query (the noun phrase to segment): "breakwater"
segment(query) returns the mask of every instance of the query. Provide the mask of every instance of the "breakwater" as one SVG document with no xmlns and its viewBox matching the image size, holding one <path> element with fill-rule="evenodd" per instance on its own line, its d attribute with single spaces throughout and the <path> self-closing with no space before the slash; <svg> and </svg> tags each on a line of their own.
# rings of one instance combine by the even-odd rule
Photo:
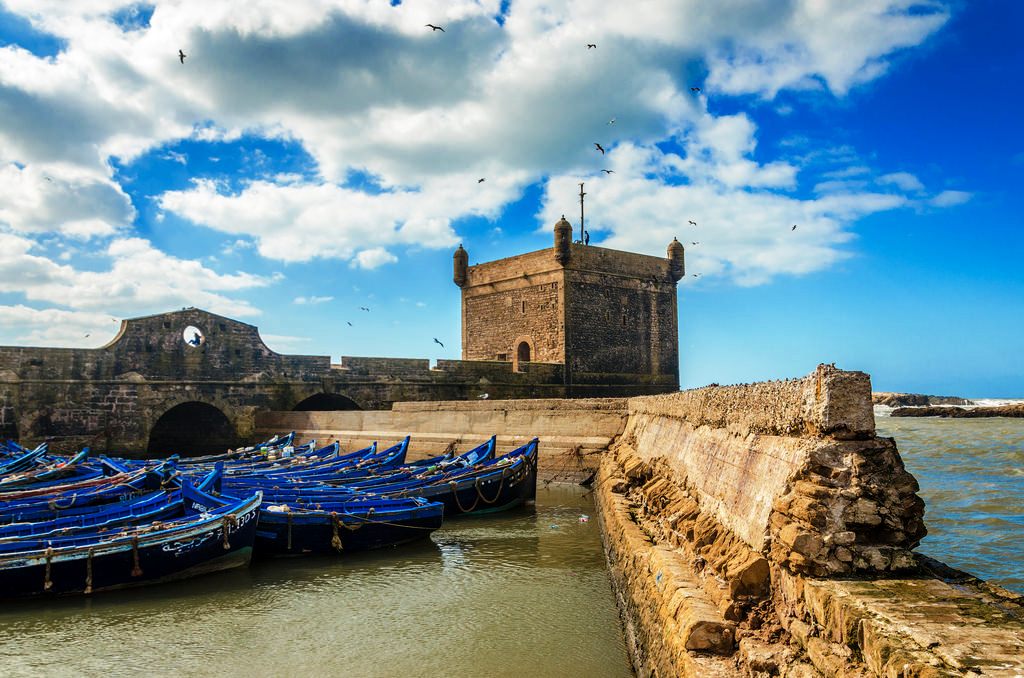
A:
<svg viewBox="0 0 1024 678">
<path fill-rule="evenodd" d="M 540 436 L 543 450 L 541 469 L 550 479 L 593 475 L 605 550 L 635 669 L 640 675 L 869 676 L 1019 675 L 1024 672 L 1024 610 L 1020 597 L 916 554 L 913 550 L 925 533 L 917 481 L 906 470 L 893 440 L 876 436 L 868 376 L 823 366 L 804 379 L 731 387 L 712 387 L 662 396 L 592 401 L 528 401 L 418 404 L 386 413 L 293 413 L 265 416 L 256 426 L 296 429 L 308 436 L 360 441 L 369 433 L 425 433 L 439 443 L 452 433 L 474 439 L 497 432 L 501 444 L 512 445 L 517 437 Z"/>
</svg>

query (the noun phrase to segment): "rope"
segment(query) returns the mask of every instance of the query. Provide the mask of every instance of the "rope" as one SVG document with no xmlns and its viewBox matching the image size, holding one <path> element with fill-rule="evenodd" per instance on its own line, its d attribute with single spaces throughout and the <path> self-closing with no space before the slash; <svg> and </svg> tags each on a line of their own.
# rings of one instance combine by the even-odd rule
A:
<svg viewBox="0 0 1024 678">
<path fill-rule="evenodd" d="M 229 532 L 229 527 L 233 528 L 237 527 L 237 518 L 233 515 L 227 515 L 222 518 L 223 536 L 223 547 L 226 551 L 230 549 Z"/>
<path fill-rule="evenodd" d="M 433 530 L 436 528 L 430 527 L 410 525 L 380 520 L 372 520 L 356 514 L 341 514 L 347 517 L 362 521 L 362 524 L 366 524 L 383 525 L 399 527 L 409 529 Z M 355 530 L 362 526 L 350 527 L 343 522 L 341 523 L 349 530 Z M 374 513 L 372 507 L 366 515 L 370 516 Z"/>
<path fill-rule="evenodd" d="M 46 561 L 44 579 L 44 591 L 48 591 L 52 588 L 51 571 L 51 560 L 53 555 L 53 551 L 52 547 L 48 547 L 45 552 Z"/>
<path fill-rule="evenodd" d="M 478 491 L 473 504 L 468 510 L 462 504 L 458 494 L 458 482 L 453 480 L 449 484 L 452 489 L 456 505 L 462 513 L 471 513 L 476 507 L 480 500 L 480 495 Z"/>
<path fill-rule="evenodd" d="M 290 551 L 292 550 L 292 523 L 293 519 L 290 510 L 287 514 L 287 550 Z"/>
<path fill-rule="evenodd" d="M 488 500 L 483 494 L 481 487 L 481 483 L 478 477 L 475 483 L 475 487 L 480 500 L 484 501 L 487 504 L 494 504 L 499 498 L 504 487 L 505 479 L 505 475 L 503 471 L 497 492 L 491 500 Z"/>
<path fill-rule="evenodd" d="M 86 576 L 84 594 L 92 594 L 93 576 L 93 565 L 94 549 L 90 548 L 88 551 L 87 559 Z"/>
<path fill-rule="evenodd" d="M 332 534 L 331 545 L 336 551 L 341 552 L 342 548 L 342 542 L 340 538 L 338 527 L 339 527 L 339 520 L 336 512 L 332 511 L 330 515 L 331 515 L 333 535 Z"/>
<path fill-rule="evenodd" d="M 138 548 L 138 536 L 132 536 L 131 541 L 133 557 L 133 568 L 130 575 L 137 578 L 143 574 L 140 564 Z"/>
</svg>

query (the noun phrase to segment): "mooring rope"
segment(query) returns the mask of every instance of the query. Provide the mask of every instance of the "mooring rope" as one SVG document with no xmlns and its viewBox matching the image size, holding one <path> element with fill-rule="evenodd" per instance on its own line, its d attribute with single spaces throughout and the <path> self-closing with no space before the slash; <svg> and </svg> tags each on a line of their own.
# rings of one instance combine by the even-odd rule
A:
<svg viewBox="0 0 1024 678">
<path fill-rule="evenodd" d="M 143 574 L 140 564 L 138 545 L 138 536 L 132 536 L 131 541 L 134 565 L 130 575 L 137 578 Z"/>
<path fill-rule="evenodd" d="M 93 565 L 94 549 L 90 548 L 87 555 L 85 588 L 83 593 L 91 595 L 93 582 Z"/>
<path fill-rule="evenodd" d="M 480 500 L 484 501 L 487 504 L 494 504 L 499 499 L 505 483 L 505 475 L 503 471 L 498 489 L 493 498 L 489 500 L 485 497 L 481 488 L 482 485 L 478 477 L 475 483 L 475 487 Z"/>
<path fill-rule="evenodd" d="M 332 547 L 337 551 L 341 553 L 342 547 L 342 542 L 339 533 L 339 520 L 337 512 L 332 511 L 330 514 L 332 522 L 332 530 L 333 532 L 331 542 Z"/>
<path fill-rule="evenodd" d="M 223 547 L 226 551 L 230 549 L 229 532 L 229 528 L 236 528 L 238 523 L 235 515 L 227 515 L 222 518 L 223 538 Z"/>
<path fill-rule="evenodd" d="M 45 554 L 46 559 L 44 579 L 44 591 L 48 591 L 52 588 L 51 571 L 51 560 L 54 552 L 52 547 L 47 547 Z"/>
</svg>

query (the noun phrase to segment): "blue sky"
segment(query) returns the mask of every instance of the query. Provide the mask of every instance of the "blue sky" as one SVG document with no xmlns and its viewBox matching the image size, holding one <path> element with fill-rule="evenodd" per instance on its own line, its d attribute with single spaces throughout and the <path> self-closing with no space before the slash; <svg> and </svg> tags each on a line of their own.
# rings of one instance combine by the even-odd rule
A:
<svg viewBox="0 0 1024 678">
<path fill-rule="evenodd" d="M 126 3 L 113 0 L 0 0 L 0 344 L 99 346 L 113 336 L 118 319 L 194 305 L 256 324 L 272 347 L 283 352 L 459 358 L 459 295 L 450 278 L 452 249 L 462 241 L 475 263 L 548 246 L 556 218 L 576 214 L 576 184 L 587 181 L 589 230 L 596 244 L 660 255 L 674 235 L 686 244 L 690 276 L 679 284 L 681 377 L 684 387 L 799 376 L 823 361 L 872 373 L 875 389 L 1024 398 L 1024 203 L 1023 49 L 1015 31 L 1024 24 L 1024 6 L 1014 2 L 702 2 L 651 2 L 641 13 L 594 0 L 551 2 L 223 2 Z"/>
</svg>

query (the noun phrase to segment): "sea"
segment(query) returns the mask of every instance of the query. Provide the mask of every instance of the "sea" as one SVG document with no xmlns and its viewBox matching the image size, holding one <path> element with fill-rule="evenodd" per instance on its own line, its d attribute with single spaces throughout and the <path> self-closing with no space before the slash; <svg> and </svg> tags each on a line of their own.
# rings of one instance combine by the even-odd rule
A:
<svg viewBox="0 0 1024 678">
<path fill-rule="evenodd" d="M 877 435 L 894 438 L 907 469 L 919 480 L 920 493 L 926 504 L 925 522 L 929 532 L 917 550 L 957 568 L 1019 593 L 1024 593 L 1024 418 L 1001 417 L 968 419 L 890 417 L 891 408 L 875 406 Z M 972 399 L 977 406 L 1022 403 L 1024 399 Z"/>
</svg>

